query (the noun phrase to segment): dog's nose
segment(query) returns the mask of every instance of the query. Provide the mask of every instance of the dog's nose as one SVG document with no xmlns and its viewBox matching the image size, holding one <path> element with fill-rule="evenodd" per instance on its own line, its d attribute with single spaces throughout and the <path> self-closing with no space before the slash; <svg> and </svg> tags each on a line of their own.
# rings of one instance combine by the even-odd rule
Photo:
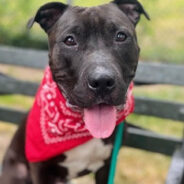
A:
<svg viewBox="0 0 184 184">
<path fill-rule="evenodd" d="M 112 91 L 115 87 L 115 77 L 112 77 L 114 76 L 108 73 L 102 73 L 100 74 L 96 72 L 93 72 L 92 75 L 89 76 L 88 81 L 88 87 L 93 91 L 99 93 L 103 93 L 103 94 L 108 92 L 108 93 L 112 92 Z"/>
</svg>

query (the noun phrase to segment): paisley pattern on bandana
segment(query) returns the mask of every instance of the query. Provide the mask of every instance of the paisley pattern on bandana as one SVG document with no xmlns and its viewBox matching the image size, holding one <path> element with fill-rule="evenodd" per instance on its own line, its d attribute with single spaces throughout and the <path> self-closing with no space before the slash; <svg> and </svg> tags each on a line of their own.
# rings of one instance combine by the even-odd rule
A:
<svg viewBox="0 0 184 184">
<path fill-rule="evenodd" d="M 51 72 L 49 67 L 47 67 L 44 74 L 44 77 L 36 95 L 35 101 L 27 119 L 26 132 L 26 145 L 25 150 L 27 159 L 31 162 L 36 162 L 43 161 L 58 155 L 75 147 L 85 143 L 93 138 L 90 133 L 86 128 L 83 119 L 82 113 L 74 110 L 67 106 L 66 100 L 58 88 L 56 83 L 53 81 Z M 123 109 L 117 112 L 117 120 L 116 124 L 118 124 L 126 118 L 133 111 L 134 107 L 134 99 L 132 93 L 133 83 L 131 83 L 128 90 L 126 103 Z"/>
</svg>

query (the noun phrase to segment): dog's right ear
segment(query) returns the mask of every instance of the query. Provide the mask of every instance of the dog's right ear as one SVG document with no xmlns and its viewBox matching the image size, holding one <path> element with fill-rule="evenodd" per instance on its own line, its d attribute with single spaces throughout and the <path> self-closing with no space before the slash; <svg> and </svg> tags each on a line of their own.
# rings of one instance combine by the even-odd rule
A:
<svg viewBox="0 0 184 184">
<path fill-rule="evenodd" d="M 48 31 L 55 23 L 60 17 L 64 12 L 67 8 L 69 6 L 59 2 L 51 2 L 53 3 L 48 3 L 40 7 L 35 16 L 36 17 L 31 18 L 28 22 L 27 26 L 29 29 L 33 26 L 34 22 L 35 22 L 39 23 L 41 27 L 46 31 L 44 32 L 48 32 Z"/>
</svg>

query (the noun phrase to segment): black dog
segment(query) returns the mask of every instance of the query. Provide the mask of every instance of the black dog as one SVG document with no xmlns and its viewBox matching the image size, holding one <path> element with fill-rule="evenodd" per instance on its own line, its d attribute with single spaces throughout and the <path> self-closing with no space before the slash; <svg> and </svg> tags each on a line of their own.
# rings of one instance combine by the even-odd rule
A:
<svg viewBox="0 0 184 184">
<path fill-rule="evenodd" d="M 127 90 L 130 83 L 134 78 L 138 62 L 139 54 L 139 48 L 135 31 L 135 27 L 139 20 L 142 13 L 149 19 L 147 14 L 140 3 L 135 0 L 117 0 L 113 2 L 105 5 L 90 8 L 74 7 L 59 3 L 49 3 L 41 7 L 34 18 L 29 21 L 29 28 L 35 22 L 39 23 L 48 35 L 49 45 L 49 63 L 53 77 L 59 88 L 64 94 L 71 105 L 81 109 L 86 109 L 103 104 L 110 106 L 120 107 L 124 105 Z M 43 162 L 30 163 L 26 160 L 25 153 L 25 130 L 26 120 L 18 129 L 5 156 L 3 164 L 3 172 L 0 181 L 1 184 L 54 184 L 68 181 L 74 177 L 81 176 L 90 172 L 95 172 L 96 184 L 107 184 L 109 165 L 113 142 L 114 134 L 105 139 L 94 139 L 78 147 L 58 156 Z"/>
</svg>

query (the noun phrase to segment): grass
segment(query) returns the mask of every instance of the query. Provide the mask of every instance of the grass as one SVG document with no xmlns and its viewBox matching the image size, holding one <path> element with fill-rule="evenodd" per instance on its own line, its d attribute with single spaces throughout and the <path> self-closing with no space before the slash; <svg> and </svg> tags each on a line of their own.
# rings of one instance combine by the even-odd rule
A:
<svg viewBox="0 0 184 184">
<path fill-rule="evenodd" d="M 144 127 L 145 128 L 155 131 L 162 134 L 168 135 L 172 135 L 177 137 L 181 137 L 183 135 L 183 131 L 184 125 L 183 127 L 183 122 L 181 122 L 169 120 L 162 119 L 160 118 L 136 115 L 135 116 L 134 114 L 130 116 L 126 119 L 130 122 L 133 122 L 133 124 Z"/>
<path fill-rule="evenodd" d="M 143 151 L 138 150 L 129 148 L 122 148 L 120 152 L 118 162 L 118 167 L 115 182 L 115 184 L 162 184 L 166 183 L 164 181 L 167 174 L 168 168 L 169 168 L 170 158 L 167 157 L 162 155 Z"/>
<path fill-rule="evenodd" d="M 18 109 L 23 110 L 25 109 L 28 110 L 33 102 L 33 98 L 31 97 L 27 97 L 20 95 L 2 95 L 4 96 L 0 96 L 1 105 L 9 107 L 13 107 L 12 106 Z"/>
<path fill-rule="evenodd" d="M 184 87 L 182 86 L 176 86 L 162 85 L 149 85 L 151 86 L 146 86 L 136 87 L 134 90 L 134 94 L 138 96 L 143 96 L 151 98 L 155 98 L 159 99 L 172 101 L 179 102 L 184 102 L 183 93 L 184 95 Z"/>
<path fill-rule="evenodd" d="M 0 165 L 2 160 L 2 159 L 9 144 L 14 133 L 17 128 L 15 125 L 3 122 L 0 121 Z"/>
</svg>

